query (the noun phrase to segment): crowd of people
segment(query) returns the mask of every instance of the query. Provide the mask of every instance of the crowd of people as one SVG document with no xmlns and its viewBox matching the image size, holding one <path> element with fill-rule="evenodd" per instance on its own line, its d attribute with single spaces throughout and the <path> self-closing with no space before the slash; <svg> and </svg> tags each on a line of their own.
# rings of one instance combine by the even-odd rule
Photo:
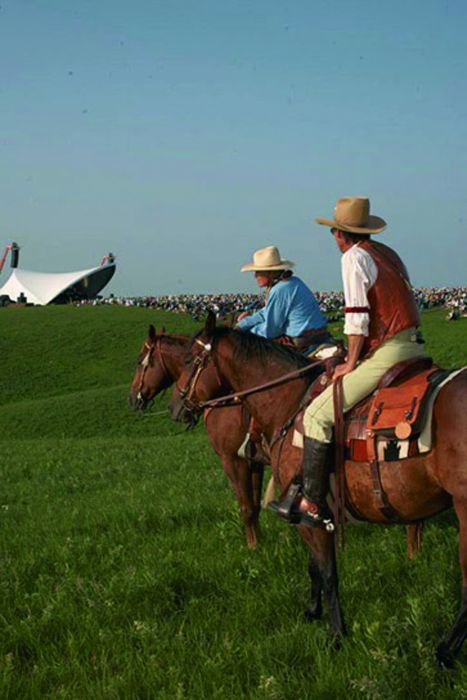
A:
<svg viewBox="0 0 467 700">
<path fill-rule="evenodd" d="M 422 288 L 414 290 L 420 308 L 425 309 L 442 306 L 446 307 L 451 310 L 457 310 L 462 314 L 467 313 L 467 287 L 444 287 L 440 288 Z"/>
<path fill-rule="evenodd" d="M 135 306 L 188 314 L 195 320 L 201 319 L 209 309 L 215 312 L 219 319 L 223 319 L 246 310 L 251 311 L 261 308 L 264 304 L 264 296 L 260 294 L 236 293 L 231 294 L 187 294 L 152 296 L 140 296 L 134 297 L 118 296 L 100 297 L 94 300 L 78 302 L 82 304 L 115 304 L 127 306 Z M 467 287 L 443 287 L 441 288 L 420 288 L 414 290 L 417 301 L 421 309 L 428 309 L 436 307 L 446 307 L 450 312 L 454 311 L 459 315 L 467 314 Z M 322 312 L 331 313 L 331 320 L 339 320 L 343 315 L 344 298 L 342 292 L 332 291 L 328 292 L 314 292 Z"/>
</svg>

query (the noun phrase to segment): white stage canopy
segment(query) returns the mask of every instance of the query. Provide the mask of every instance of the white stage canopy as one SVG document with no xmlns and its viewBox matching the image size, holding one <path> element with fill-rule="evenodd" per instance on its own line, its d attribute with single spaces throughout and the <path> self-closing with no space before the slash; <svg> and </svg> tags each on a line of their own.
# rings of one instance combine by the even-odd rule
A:
<svg viewBox="0 0 467 700">
<path fill-rule="evenodd" d="M 90 298 L 94 297 L 107 283 L 115 272 L 115 264 L 111 263 L 86 270 L 64 273 L 44 273 L 25 270 L 17 268 L 13 269 L 7 281 L 0 289 L 0 295 L 7 295 L 12 301 L 16 301 L 21 294 L 25 296 L 28 303 L 39 305 L 47 305 L 68 292 L 72 294 L 74 287 L 79 296 Z"/>
</svg>

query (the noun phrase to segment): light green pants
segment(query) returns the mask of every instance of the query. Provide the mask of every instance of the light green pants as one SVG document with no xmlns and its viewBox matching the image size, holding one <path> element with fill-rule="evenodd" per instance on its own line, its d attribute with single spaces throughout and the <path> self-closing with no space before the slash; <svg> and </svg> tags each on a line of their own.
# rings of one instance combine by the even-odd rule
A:
<svg viewBox="0 0 467 700">
<path fill-rule="evenodd" d="M 394 336 L 382 344 L 369 358 L 365 360 L 351 372 L 343 377 L 343 387 L 344 413 L 349 410 L 364 398 L 373 392 L 385 372 L 398 362 L 419 356 L 424 355 L 424 345 L 411 340 L 415 334 L 415 329 L 407 329 Z M 324 442 L 331 442 L 334 423 L 333 388 L 331 384 L 310 405 L 307 409 L 304 416 L 304 431 L 306 436 Z"/>
</svg>

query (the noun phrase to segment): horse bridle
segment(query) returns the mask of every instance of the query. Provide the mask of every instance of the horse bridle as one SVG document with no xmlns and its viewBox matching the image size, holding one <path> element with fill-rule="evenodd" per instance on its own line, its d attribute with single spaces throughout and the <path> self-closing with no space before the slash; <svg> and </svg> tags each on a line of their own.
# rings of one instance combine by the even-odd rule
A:
<svg viewBox="0 0 467 700">
<path fill-rule="evenodd" d="M 148 351 L 141 363 L 142 370 L 138 387 L 137 398 L 138 401 L 143 400 L 142 391 L 144 384 L 145 375 L 148 367 L 152 366 L 152 358 L 155 350 L 157 353 L 160 363 L 165 374 L 169 375 L 168 369 L 164 360 L 161 348 L 161 341 L 162 335 L 156 338 L 156 343 L 149 343 L 146 341 L 143 347 Z"/>
<path fill-rule="evenodd" d="M 192 413 L 200 412 L 203 408 L 205 402 L 193 401 L 193 395 L 202 372 L 206 369 L 210 361 L 213 357 L 212 352 L 212 342 L 205 343 L 198 338 L 195 338 L 194 342 L 202 347 L 202 351 L 193 358 L 190 372 L 183 387 L 179 386 L 178 381 L 176 385 L 179 395 L 186 410 Z M 215 366 L 218 385 L 222 385 L 216 365 Z"/>
<path fill-rule="evenodd" d="M 203 371 L 207 368 L 209 361 L 213 358 L 218 384 L 222 387 L 222 382 L 213 352 L 212 342 L 205 343 L 196 337 L 194 342 L 202 347 L 202 351 L 193 358 L 190 372 L 183 387 L 179 386 L 178 381 L 176 386 L 185 409 L 190 413 L 198 413 L 207 408 L 219 408 L 239 404 L 242 398 L 277 386 L 300 377 L 307 373 L 316 366 L 323 365 L 321 360 L 313 362 L 301 368 L 288 373 L 268 382 L 218 398 L 205 401 L 196 401 L 192 398 L 198 381 Z"/>
</svg>

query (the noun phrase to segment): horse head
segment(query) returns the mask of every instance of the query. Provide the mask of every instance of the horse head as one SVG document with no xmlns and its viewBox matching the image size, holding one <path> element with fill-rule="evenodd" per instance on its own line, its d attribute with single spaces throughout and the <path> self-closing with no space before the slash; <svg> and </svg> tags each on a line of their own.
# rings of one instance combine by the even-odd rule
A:
<svg viewBox="0 0 467 700">
<path fill-rule="evenodd" d="M 173 338 L 165 334 L 163 326 L 158 334 L 152 323 L 149 327 L 148 335 L 139 352 L 136 370 L 130 389 L 129 404 L 136 409 L 144 410 L 155 397 L 170 386 L 176 378 L 177 367 L 173 367 L 174 346 L 167 343 Z M 179 338 L 179 344 L 183 344 L 183 353 L 186 338 Z M 181 359 L 179 370 L 181 372 Z"/>
<path fill-rule="evenodd" d="M 194 336 L 185 359 L 185 366 L 175 386 L 169 406 L 169 411 L 172 418 L 177 421 L 186 422 L 192 426 L 196 424 L 204 409 L 204 402 L 223 395 L 229 388 L 221 377 L 216 359 L 216 345 L 215 341 L 216 327 L 216 318 L 213 312 L 209 310 L 204 328 Z"/>
</svg>

